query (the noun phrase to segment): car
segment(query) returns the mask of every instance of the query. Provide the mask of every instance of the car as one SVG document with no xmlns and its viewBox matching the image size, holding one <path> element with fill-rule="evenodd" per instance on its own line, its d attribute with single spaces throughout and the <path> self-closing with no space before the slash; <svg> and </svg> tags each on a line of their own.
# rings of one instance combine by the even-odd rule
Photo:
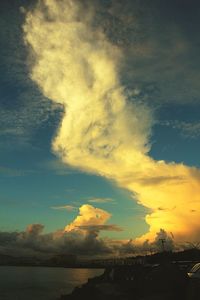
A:
<svg viewBox="0 0 200 300">
<path fill-rule="evenodd" d="M 189 300 L 194 300 L 199 299 L 200 291 L 200 263 L 196 263 L 190 270 L 187 274 L 189 279 L 186 294 L 186 299 Z"/>
<path fill-rule="evenodd" d="M 200 263 L 196 263 L 187 274 L 188 274 L 189 278 L 194 279 L 200 279 Z"/>
</svg>

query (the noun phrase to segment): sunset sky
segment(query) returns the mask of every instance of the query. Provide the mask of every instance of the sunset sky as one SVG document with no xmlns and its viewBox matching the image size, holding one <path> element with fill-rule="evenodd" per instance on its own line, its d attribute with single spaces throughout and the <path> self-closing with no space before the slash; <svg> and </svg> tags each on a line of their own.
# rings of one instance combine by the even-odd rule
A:
<svg viewBox="0 0 200 300">
<path fill-rule="evenodd" d="M 48 246 L 57 241 L 55 248 L 70 249 L 80 248 L 76 253 L 89 249 L 87 237 L 92 239 L 96 253 L 101 253 L 115 241 L 138 243 L 155 240 L 161 228 L 170 239 L 178 243 L 199 241 L 200 237 L 200 121 L 199 117 L 200 111 L 200 3 L 194 0 L 126 0 L 122 1 L 114 0 L 40 0 L 1 0 L 0 5 L 0 37 L 1 41 L 0 54 L 0 221 L 0 250 L 30 248 L 30 244 L 48 237 Z"/>
</svg>

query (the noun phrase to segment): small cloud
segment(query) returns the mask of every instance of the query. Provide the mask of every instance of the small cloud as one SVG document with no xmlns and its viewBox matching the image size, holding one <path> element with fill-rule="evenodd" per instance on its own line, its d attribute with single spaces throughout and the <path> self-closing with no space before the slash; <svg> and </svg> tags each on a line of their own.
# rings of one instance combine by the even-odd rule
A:
<svg viewBox="0 0 200 300">
<path fill-rule="evenodd" d="M 1 174 L 7 177 L 15 177 L 24 176 L 26 175 L 35 172 L 32 170 L 25 170 L 17 169 L 1 166 L 0 167 L 0 174 Z"/>
<path fill-rule="evenodd" d="M 93 199 L 89 199 L 88 202 L 91 203 L 111 203 L 116 202 L 111 198 L 91 198 Z"/>
<path fill-rule="evenodd" d="M 64 205 L 62 206 L 53 206 L 50 208 L 57 210 L 63 210 L 72 211 L 76 209 L 76 207 L 71 205 Z"/>
<path fill-rule="evenodd" d="M 163 121 L 159 122 L 160 125 L 170 127 L 174 129 L 179 130 L 182 136 L 182 137 L 194 139 L 198 138 L 200 135 L 200 122 L 190 122 L 175 120 L 165 120 L 167 121 Z"/>
<path fill-rule="evenodd" d="M 19 9 L 22 14 L 25 14 L 26 12 L 26 11 L 25 7 L 21 6 L 20 5 Z"/>
<path fill-rule="evenodd" d="M 86 225 L 78 226 L 79 230 L 80 229 L 91 231 L 98 231 L 96 232 L 103 231 L 115 231 L 117 232 L 122 231 L 124 230 L 120 227 L 114 224 L 109 224 L 105 225 L 105 224 L 103 225 Z"/>
<path fill-rule="evenodd" d="M 176 206 L 170 208 L 162 207 L 158 207 L 158 209 L 156 210 L 161 211 L 172 211 L 176 209 Z"/>
<path fill-rule="evenodd" d="M 162 207 L 158 207 L 158 210 L 161 211 L 165 211 L 166 209 Z"/>
</svg>

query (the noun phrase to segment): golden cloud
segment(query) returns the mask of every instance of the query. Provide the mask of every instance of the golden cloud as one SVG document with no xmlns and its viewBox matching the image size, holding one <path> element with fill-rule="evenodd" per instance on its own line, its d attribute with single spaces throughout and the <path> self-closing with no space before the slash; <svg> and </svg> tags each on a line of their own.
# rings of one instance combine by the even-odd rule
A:
<svg viewBox="0 0 200 300">
<path fill-rule="evenodd" d="M 98 174 L 115 181 L 118 185 L 131 191 L 141 205 L 152 210 L 146 217 L 146 221 L 149 225 L 149 232 L 138 240 L 153 239 L 158 231 L 163 228 L 168 232 L 172 232 L 177 240 L 185 239 L 190 240 L 197 238 L 200 230 L 199 218 L 200 214 L 200 171 L 195 168 L 191 168 L 184 165 L 153 160 L 148 154 L 150 149 L 149 138 L 153 122 L 152 114 L 149 108 L 134 101 L 129 102 L 123 87 L 120 82 L 120 69 L 123 62 L 123 54 L 121 50 L 112 44 L 100 30 L 92 26 L 94 10 L 84 7 L 83 2 L 66 0 L 57 1 L 53 0 L 42 0 L 36 5 L 35 9 L 27 13 L 24 28 L 24 39 L 31 48 L 34 59 L 30 73 L 32 80 L 36 82 L 45 96 L 54 102 L 63 104 L 64 112 L 59 129 L 52 143 L 53 150 L 67 164 L 85 171 Z M 109 214 L 100 212 L 100 219 L 95 217 L 93 209 L 88 205 L 81 208 L 79 216 L 65 229 L 68 230 L 82 223 L 90 225 L 91 221 L 98 225 L 109 218 Z M 158 209 L 165 206 L 166 210 Z"/>
<path fill-rule="evenodd" d="M 91 205 L 85 204 L 79 208 L 79 214 L 74 220 L 74 221 L 65 227 L 65 231 L 68 232 L 75 230 L 79 230 L 84 228 L 85 226 L 85 229 L 89 227 L 90 226 L 95 226 L 104 225 L 111 216 L 111 214 L 106 211 L 99 208 L 96 208 Z"/>
</svg>

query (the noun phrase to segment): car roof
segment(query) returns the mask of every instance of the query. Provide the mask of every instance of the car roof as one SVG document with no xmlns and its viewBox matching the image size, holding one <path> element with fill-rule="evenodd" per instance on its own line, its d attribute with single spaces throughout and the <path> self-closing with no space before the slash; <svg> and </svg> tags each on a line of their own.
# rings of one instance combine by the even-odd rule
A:
<svg viewBox="0 0 200 300">
<path fill-rule="evenodd" d="M 192 273 L 198 272 L 200 269 L 200 263 L 198 263 L 194 265 L 190 271 Z"/>
</svg>

